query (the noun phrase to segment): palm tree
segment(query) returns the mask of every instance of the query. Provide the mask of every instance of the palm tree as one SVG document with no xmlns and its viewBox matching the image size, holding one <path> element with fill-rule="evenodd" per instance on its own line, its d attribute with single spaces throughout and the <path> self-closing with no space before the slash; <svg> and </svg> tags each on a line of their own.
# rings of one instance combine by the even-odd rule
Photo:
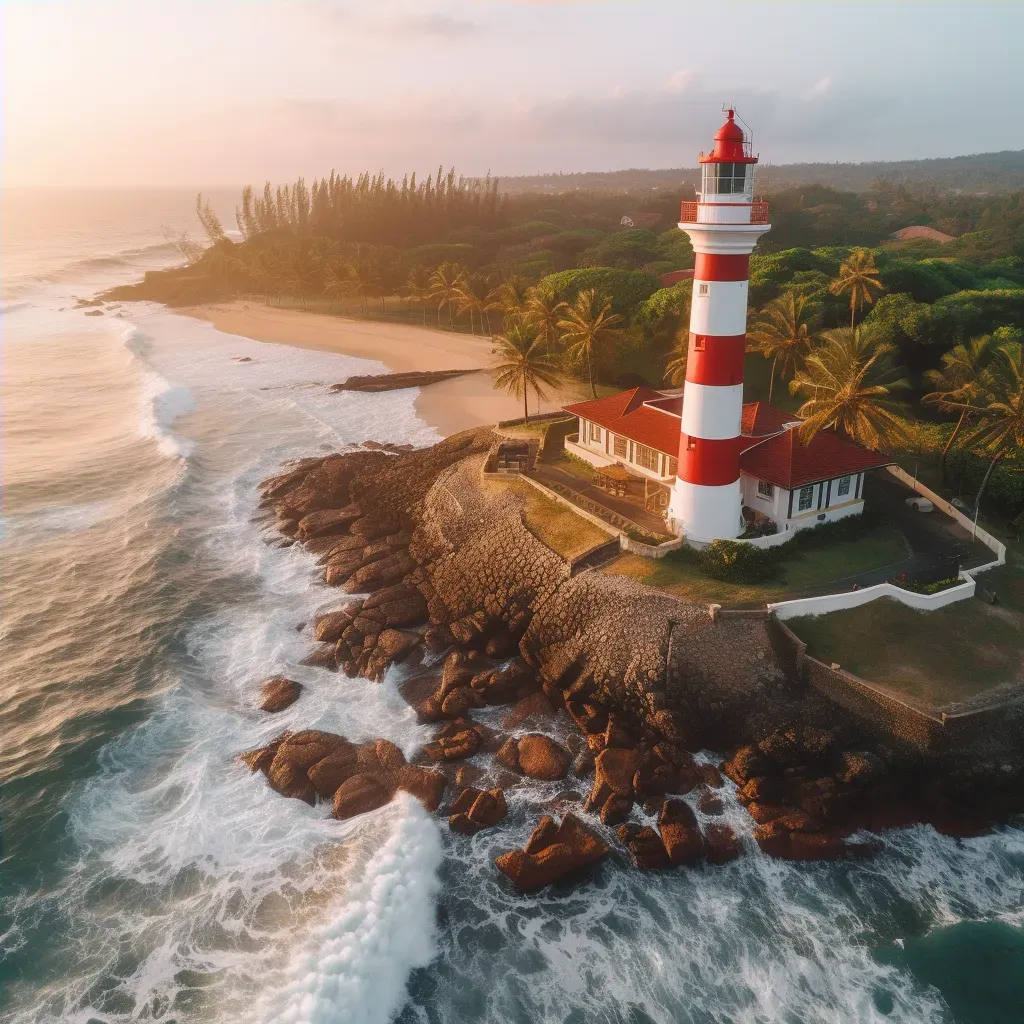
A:
<svg viewBox="0 0 1024 1024">
<path fill-rule="evenodd" d="M 777 297 L 766 306 L 747 334 L 748 348 L 771 360 L 771 369 L 768 398 L 769 405 L 772 400 L 774 380 L 777 372 L 784 378 L 791 376 L 795 371 L 802 357 L 809 349 L 812 343 L 811 324 L 805 313 L 807 302 L 806 296 L 790 290 Z"/>
<path fill-rule="evenodd" d="M 854 327 L 856 314 L 866 301 L 869 305 L 875 300 L 871 289 L 883 290 L 883 285 L 879 279 L 873 256 L 867 249 L 859 248 L 854 250 L 839 268 L 839 275 L 829 286 L 829 291 L 836 296 L 850 292 L 851 328 Z"/>
<path fill-rule="evenodd" d="M 379 277 L 376 266 L 369 259 L 360 259 L 353 263 L 349 264 L 349 276 L 351 280 L 351 291 L 360 298 L 363 312 L 368 315 L 368 309 L 367 298 L 375 293 L 379 285 Z"/>
<path fill-rule="evenodd" d="M 791 393 L 806 395 L 806 400 L 796 414 L 804 421 L 799 429 L 801 440 L 807 445 L 822 428 L 838 428 L 860 444 L 870 448 L 878 448 L 888 441 L 905 438 L 906 431 L 891 395 L 895 392 L 908 389 L 909 383 L 892 363 L 893 346 L 872 344 L 869 336 L 856 329 L 843 328 L 825 332 L 822 336 L 823 343 L 806 358 L 803 368 L 796 373 L 790 385 Z"/>
<path fill-rule="evenodd" d="M 339 263 L 335 263 L 326 265 L 325 272 L 325 285 L 323 294 L 329 298 L 329 312 L 333 312 L 333 302 L 338 299 L 342 299 L 351 291 L 351 284 L 347 265 Z"/>
<path fill-rule="evenodd" d="M 675 345 L 665 369 L 664 378 L 665 382 L 675 387 L 681 387 L 685 384 L 689 347 L 689 327 L 685 327 L 676 334 Z"/>
<path fill-rule="evenodd" d="M 492 302 L 491 308 L 501 309 L 506 313 L 511 310 L 517 310 L 523 306 L 527 300 L 530 289 L 527 281 L 517 274 L 511 272 L 492 292 L 490 298 Z"/>
<path fill-rule="evenodd" d="M 978 491 L 975 506 L 976 516 L 984 492 L 995 468 L 1005 456 L 1024 452 L 1024 347 L 1018 342 L 1012 342 L 995 350 L 991 364 L 983 374 L 983 396 L 970 408 L 981 417 L 979 424 L 966 439 L 966 443 L 978 445 L 993 455 Z"/>
<path fill-rule="evenodd" d="M 597 397 L 593 371 L 594 353 L 609 344 L 621 334 L 622 317 L 611 312 L 611 300 L 605 296 L 601 301 L 601 309 L 594 309 L 598 301 L 594 288 L 578 293 L 574 304 L 569 306 L 563 319 L 559 320 L 557 326 L 564 344 L 566 357 L 572 362 L 586 362 L 589 380 L 594 398 Z"/>
<path fill-rule="evenodd" d="M 522 307 L 524 320 L 534 327 L 544 342 L 548 353 L 553 352 L 560 337 L 560 324 L 568 308 L 566 303 L 557 298 L 554 292 L 547 289 L 533 288 L 528 290 L 525 303 Z"/>
<path fill-rule="evenodd" d="M 977 413 L 970 407 L 982 398 L 985 368 L 990 361 L 994 349 L 991 336 L 987 335 L 956 346 L 942 355 L 942 369 L 927 370 L 925 376 L 932 386 L 932 391 L 924 396 L 923 401 L 938 405 L 941 411 L 949 413 L 960 410 L 960 416 L 942 451 L 941 462 L 943 483 L 947 483 L 947 457 L 963 426 Z"/>
<path fill-rule="evenodd" d="M 257 292 L 263 291 L 265 304 L 269 304 L 269 293 L 277 271 L 273 254 L 264 250 L 257 250 L 250 253 L 248 259 L 248 269 Z"/>
<path fill-rule="evenodd" d="M 464 275 L 457 291 L 458 299 L 458 308 L 460 313 L 470 312 L 471 330 L 473 332 L 474 314 L 478 314 L 482 333 L 484 329 L 485 320 L 488 309 L 493 308 L 490 297 L 491 291 L 489 282 L 484 276 L 477 274 L 472 275 Z M 487 326 L 489 331 L 490 325 L 488 321 Z"/>
<path fill-rule="evenodd" d="M 463 268 L 457 264 L 445 261 L 434 271 L 430 278 L 430 298 L 437 300 L 438 322 L 440 326 L 440 312 L 442 307 L 447 305 L 450 319 L 450 329 L 454 331 L 454 322 L 452 314 L 452 307 L 457 299 L 464 274 Z"/>
<path fill-rule="evenodd" d="M 286 279 L 289 285 L 295 288 L 298 293 L 302 306 L 303 311 L 306 311 L 306 293 L 314 284 L 316 277 L 316 269 L 308 258 L 300 253 L 293 253 L 286 271 Z"/>
<path fill-rule="evenodd" d="M 420 302 L 423 321 L 424 326 L 426 322 L 426 299 L 430 297 L 430 274 L 423 265 L 415 265 L 409 271 L 405 285 L 406 293 L 409 297 Z"/>
<path fill-rule="evenodd" d="M 496 340 L 498 347 L 495 361 L 492 367 L 494 386 L 524 400 L 524 418 L 528 419 L 528 391 L 533 390 L 539 402 L 545 396 L 544 387 L 557 387 L 560 381 L 557 365 L 544 350 L 543 342 L 535 330 L 524 324 L 515 324 Z"/>
</svg>

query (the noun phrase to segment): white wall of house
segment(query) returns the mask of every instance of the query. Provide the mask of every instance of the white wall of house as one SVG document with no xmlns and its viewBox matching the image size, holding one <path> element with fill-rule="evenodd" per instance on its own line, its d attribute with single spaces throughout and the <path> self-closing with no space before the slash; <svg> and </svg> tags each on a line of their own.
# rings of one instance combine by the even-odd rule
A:
<svg viewBox="0 0 1024 1024">
<path fill-rule="evenodd" d="M 646 459 L 651 465 L 642 465 L 639 460 L 644 456 L 638 443 L 578 417 L 579 423 L 578 441 L 574 442 L 567 438 L 566 450 L 597 466 L 606 466 L 617 462 L 636 474 L 664 484 L 671 484 L 675 477 L 675 458 L 649 448 Z"/>
<path fill-rule="evenodd" d="M 864 507 L 863 495 L 864 473 L 840 476 L 791 490 L 773 485 L 764 486 L 765 482 L 743 472 L 741 476 L 743 504 L 767 515 L 778 525 L 780 533 L 791 532 L 861 513 Z M 770 495 L 765 493 L 770 488 Z"/>
</svg>

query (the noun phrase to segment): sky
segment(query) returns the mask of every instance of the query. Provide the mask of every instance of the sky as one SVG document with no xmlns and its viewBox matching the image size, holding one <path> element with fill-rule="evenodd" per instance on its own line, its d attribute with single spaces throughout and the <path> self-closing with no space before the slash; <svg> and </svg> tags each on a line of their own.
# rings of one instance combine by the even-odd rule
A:
<svg viewBox="0 0 1024 1024">
<path fill-rule="evenodd" d="M 3 107 L 0 181 L 5 185 L 118 186 L 230 186 L 371 169 L 398 175 L 453 165 L 471 175 L 693 166 L 722 120 L 722 103 L 733 103 L 753 131 L 754 147 L 768 163 L 919 158 L 1024 148 L 1024 3 L 925 0 L 772 2 L 768 0 L 211 0 L 0 0 Z"/>
</svg>

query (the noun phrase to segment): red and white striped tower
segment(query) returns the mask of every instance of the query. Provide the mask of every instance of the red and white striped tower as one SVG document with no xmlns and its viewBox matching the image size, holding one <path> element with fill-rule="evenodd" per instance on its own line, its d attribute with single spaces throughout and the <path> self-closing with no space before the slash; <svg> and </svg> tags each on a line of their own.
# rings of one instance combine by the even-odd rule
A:
<svg viewBox="0 0 1024 1024">
<path fill-rule="evenodd" d="M 696 256 L 678 471 L 671 495 L 669 514 L 678 532 L 698 542 L 737 537 L 742 532 L 740 471 L 741 429 L 749 257 L 760 235 L 769 230 L 767 204 L 753 201 L 753 171 L 758 158 L 751 155 L 750 142 L 729 108 L 727 119 L 716 134 L 713 152 L 700 155 L 702 183 L 698 202 L 683 202 L 679 227 L 690 236 Z"/>
</svg>

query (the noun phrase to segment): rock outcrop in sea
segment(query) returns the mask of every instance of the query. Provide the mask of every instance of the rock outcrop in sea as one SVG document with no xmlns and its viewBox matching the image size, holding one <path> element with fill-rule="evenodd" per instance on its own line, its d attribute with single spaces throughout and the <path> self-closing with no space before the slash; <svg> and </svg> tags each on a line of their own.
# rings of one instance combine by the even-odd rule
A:
<svg viewBox="0 0 1024 1024">
<path fill-rule="evenodd" d="M 611 828 L 637 868 L 728 862 L 741 854 L 742 842 L 728 822 L 714 820 L 723 813 L 722 786 L 732 784 L 752 820 L 754 840 L 770 855 L 801 860 L 869 856 L 875 842 L 850 839 L 855 830 L 922 820 L 976 820 L 982 791 L 986 812 L 1020 802 L 1021 760 L 992 767 L 967 757 L 959 765 L 940 765 L 866 730 L 852 715 L 786 674 L 769 617 L 762 614 L 718 614 L 620 576 L 590 570 L 574 575 L 570 564 L 530 531 L 517 493 L 483 477 L 487 456 L 500 439 L 488 429 L 457 434 L 428 449 L 404 452 L 365 448 L 296 463 L 263 485 L 261 507 L 284 544 L 300 543 L 319 557 L 325 582 L 347 596 L 310 627 L 317 645 L 305 663 L 379 681 L 394 663 L 406 665 L 401 690 L 422 722 L 437 724 L 437 733 L 410 764 L 388 740 L 361 745 L 316 730 L 285 735 L 243 759 L 283 796 L 332 802 L 336 818 L 375 809 L 403 788 L 436 811 L 449 784 L 459 793 L 447 809 L 451 830 L 466 835 L 494 826 L 507 815 L 506 790 L 524 780 L 589 782 L 589 794 L 558 823 L 545 817 L 524 847 L 498 856 L 497 866 L 521 888 L 533 888 L 603 860 L 610 848 L 598 830 Z M 513 705 L 506 722 L 542 722 L 564 714 L 575 728 L 561 743 L 542 729 L 505 735 L 473 717 L 481 708 Z M 473 787 L 468 759 L 489 754 L 504 783 L 485 789 Z M 299 695 L 281 679 L 268 681 L 270 711 Z M 721 771 L 692 752 L 709 749 L 731 752 Z M 566 807 L 583 796 L 566 791 Z M 681 797 L 693 793 L 698 814 Z"/>
</svg>

